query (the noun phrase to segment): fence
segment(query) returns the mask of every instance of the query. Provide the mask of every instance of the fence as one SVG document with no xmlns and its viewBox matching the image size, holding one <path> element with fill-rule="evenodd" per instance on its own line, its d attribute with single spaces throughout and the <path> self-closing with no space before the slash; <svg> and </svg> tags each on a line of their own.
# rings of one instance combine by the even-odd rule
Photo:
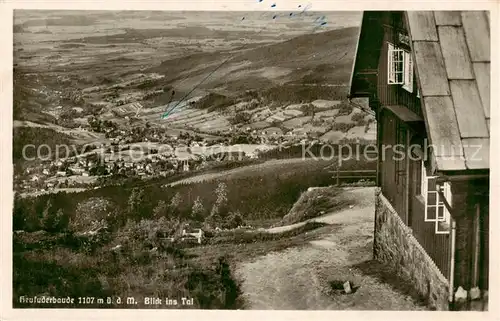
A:
<svg viewBox="0 0 500 321">
<path fill-rule="evenodd" d="M 346 183 L 346 181 L 349 183 L 358 183 L 363 180 L 370 182 L 376 183 L 377 175 L 377 170 L 341 170 L 341 167 L 337 167 L 335 170 L 331 170 L 330 173 L 334 173 L 333 178 L 335 178 L 336 186 L 341 186 L 342 183 Z"/>
</svg>

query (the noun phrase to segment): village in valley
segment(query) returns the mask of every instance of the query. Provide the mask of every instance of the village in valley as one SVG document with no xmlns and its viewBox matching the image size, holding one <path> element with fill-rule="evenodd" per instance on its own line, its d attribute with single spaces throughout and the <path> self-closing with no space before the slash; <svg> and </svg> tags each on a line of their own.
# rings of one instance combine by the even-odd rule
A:
<svg viewBox="0 0 500 321">
<path fill-rule="evenodd" d="M 24 172 L 16 175 L 16 189 L 21 193 L 43 193 L 53 191 L 78 191 L 103 184 L 97 179 L 113 176 L 149 178 L 170 176 L 178 173 L 207 168 L 214 162 L 256 160 L 262 152 L 272 149 L 321 143 L 373 142 L 375 128 L 374 117 L 368 113 L 366 101 L 358 99 L 353 102 L 342 101 L 316 100 L 306 103 L 287 104 L 267 103 L 260 97 L 245 100 L 253 93 L 247 92 L 241 101 L 231 105 L 227 102 L 224 111 L 209 111 L 198 106 L 220 98 L 211 94 L 182 101 L 173 101 L 166 105 L 146 108 L 139 102 L 129 102 L 125 105 L 118 94 L 113 100 L 108 97 L 107 88 L 100 88 L 105 101 L 100 104 L 95 102 L 98 88 L 84 89 L 78 94 L 69 95 L 73 99 L 67 99 L 57 91 L 43 90 L 45 98 L 54 101 L 46 113 L 55 118 L 58 125 L 46 126 L 66 134 L 80 143 L 76 146 L 55 145 L 43 162 L 25 166 Z M 140 82 L 125 81 L 122 87 L 145 84 L 163 78 L 153 75 L 140 77 Z M 98 112 L 86 113 L 82 107 L 71 107 L 76 104 L 98 106 Z M 44 152 L 43 148 L 26 146 L 24 153 Z M 15 126 L 38 126 L 28 121 L 15 121 Z M 167 119 L 163 117 L 165 111 L 176 108 Z M 130 96 L 133 90 L 128 90 L 124 96 Z"/>
</svg>

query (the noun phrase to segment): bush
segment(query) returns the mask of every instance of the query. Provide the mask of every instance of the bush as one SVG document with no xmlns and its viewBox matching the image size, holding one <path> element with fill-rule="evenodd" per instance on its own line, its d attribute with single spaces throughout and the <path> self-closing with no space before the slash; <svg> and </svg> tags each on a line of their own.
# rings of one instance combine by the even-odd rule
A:
<svg viewBox="0 0 500 321">
<path fill-rule="evenodd" d="M 217 111 L 221 111 L 225 109 L 225 107 L 231 106 L 235 103 L 234 99 L 226 96 L 214 93 L 211 93 L 206 96 L 195 102 L 194 107 L 200 109 L 206 109 L 210 112 Z"/>
<path fill-rule="evenodd" d="M 300 108 L 301 111 L 303 112 L 304 116 L 313 116 L 315 111 L 315 106 L 312 104 L 308 104 L 306 105 L 302 105 Z"/>
<path fill-rule="evenodd" d="M 94 231 L 97 227 L 96 222 L 103 222 L 102 224 L 108 225 L 108 219 L 112 224 L 117 223 L 112 220 L 116 217 L 112 202 L 106 199 L 97 197 L 93 197 L 80 203 L 76 207 L 75 214 L 70 217 L 69 224 L 69 228 L 72 232 L 79 233 L 90 231 Z"/>
<path fill-rule="evenodd" d="M 228 229 L 233 229 L 243 225 L 245 223 L 244 222 L 243 218 L 239 212 L 240 211 L 235 211 L 237 212 L 232 212 L 230 213 L 225 221 L 225 224 L 222 225 L 223 228 Z"/>
<path fill-rule="evenodd" d="M 356 113 L 352 115 L 351 120 L 354 122 L 358 122 L 364 120 L 365 116 L 365 114 L 363 113 Z"/>
<path fill-rule="evenodd" d="M 230 124 L 234 125 L 239 124 L 246 124 L 250 121 L 252 116 L 250 113 L 244 112 L 239 112 L 233 117 L 229 118 L 229 120 Z"/>
<path fill-rule="evenodd" d="M 345 133 L 349 131 L 351 129 L 357 125 L 353 123 L 334 123 L 333 129 L 337 131 L 340 131 Z"/>
<path fill-rule="evenodd" d="M 237 308 L 239 304 L 238 299 L 241 293 L 239 286 L 233 278 L 229 263 L 225 257 L 220 257 L 215 267 L 210 270 L 201 270 L 199 269 L 191 272 L 188 276 L 185 287 L 195 299 L 201 309 L 212 309 L 216 308 L 223 309 L 233 309 Z"/>
<path fill-rule="evenodd" d="M 340 104 L 338 105 L 339 111 L 337 114 L 337 116 L 348 115 L 352 113 L 353 109 L 353 106 L 348 102 L 344 101 Z"/>
</svg>

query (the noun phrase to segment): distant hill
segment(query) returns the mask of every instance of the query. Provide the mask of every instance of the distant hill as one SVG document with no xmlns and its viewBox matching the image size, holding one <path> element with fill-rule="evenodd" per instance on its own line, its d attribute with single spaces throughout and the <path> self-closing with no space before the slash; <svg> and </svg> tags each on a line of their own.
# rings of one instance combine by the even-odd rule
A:
<svg viewBox="0 0 500 321">
<path fill-rule="evenodd" d="M 250 50 L 237 58 L 234 59 L 235 62 L 239 61 L 248 60 L 254 62 L 261 62 L 277 64 L 281 66 L 302 67 L 296 63 L 301 62 L 314 65 L 325 62 L 335 62 L 335 55 L 338 54 L 352 53 L 351 61 L 354 53 L 358 28 L 352 27 L 317 33 L 301 35 L 286 41 Z M 325 55 L 330 54 L 331 56 Z"/>
<path fill-rule="evenodd" d="M 350 76 L 355 50 L 358 28 L 352 27 L 329 31 L 298 36 L 286 41 L 244 50 L 239 53 L 233 52 L 199 53 L 164 61 L 159 66 L 153 67 L 149 71 L 164 74 L 172 83 L 174 87 L 180 82 L 186 83 L 191 77 L 193 86 L 197 84 L 210 73 L 217 72 L 203 82 L 199 87 L 209 91 L 221 87 L 230 95 L 238 95 L 241 90 L 265 90 L 288 83 L 297 85 L 306 84 L 323 84 L 347 85 Z M 265 74 L 267 70 L 271 74 L 272 70 L 266 68 L 278 69 L 278 76 Z"/>
</svg>

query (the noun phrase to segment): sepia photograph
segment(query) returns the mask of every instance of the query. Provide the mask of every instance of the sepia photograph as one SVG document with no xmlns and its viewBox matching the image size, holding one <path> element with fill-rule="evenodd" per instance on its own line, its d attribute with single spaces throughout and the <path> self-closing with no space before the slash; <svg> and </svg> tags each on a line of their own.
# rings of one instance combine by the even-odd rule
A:
<svg viewBox="0 0 500 321">
<path fill-rule="evenodd" d="M 245 10 L 179 10 L 13 9 L 12 14 L 12 157 L 12 189 L 8 202 L 13 221 L 2 233 L 11 235 L 12 265 L 10 306 L 15 310 L 72 309 L 241 310 L 488 311 L 490 240 L 490 114 L 492 13 L 488 10 L 318 10 L 312 1 L 285 6 L 268 0 L 249 0 Z"/>
</svg>

